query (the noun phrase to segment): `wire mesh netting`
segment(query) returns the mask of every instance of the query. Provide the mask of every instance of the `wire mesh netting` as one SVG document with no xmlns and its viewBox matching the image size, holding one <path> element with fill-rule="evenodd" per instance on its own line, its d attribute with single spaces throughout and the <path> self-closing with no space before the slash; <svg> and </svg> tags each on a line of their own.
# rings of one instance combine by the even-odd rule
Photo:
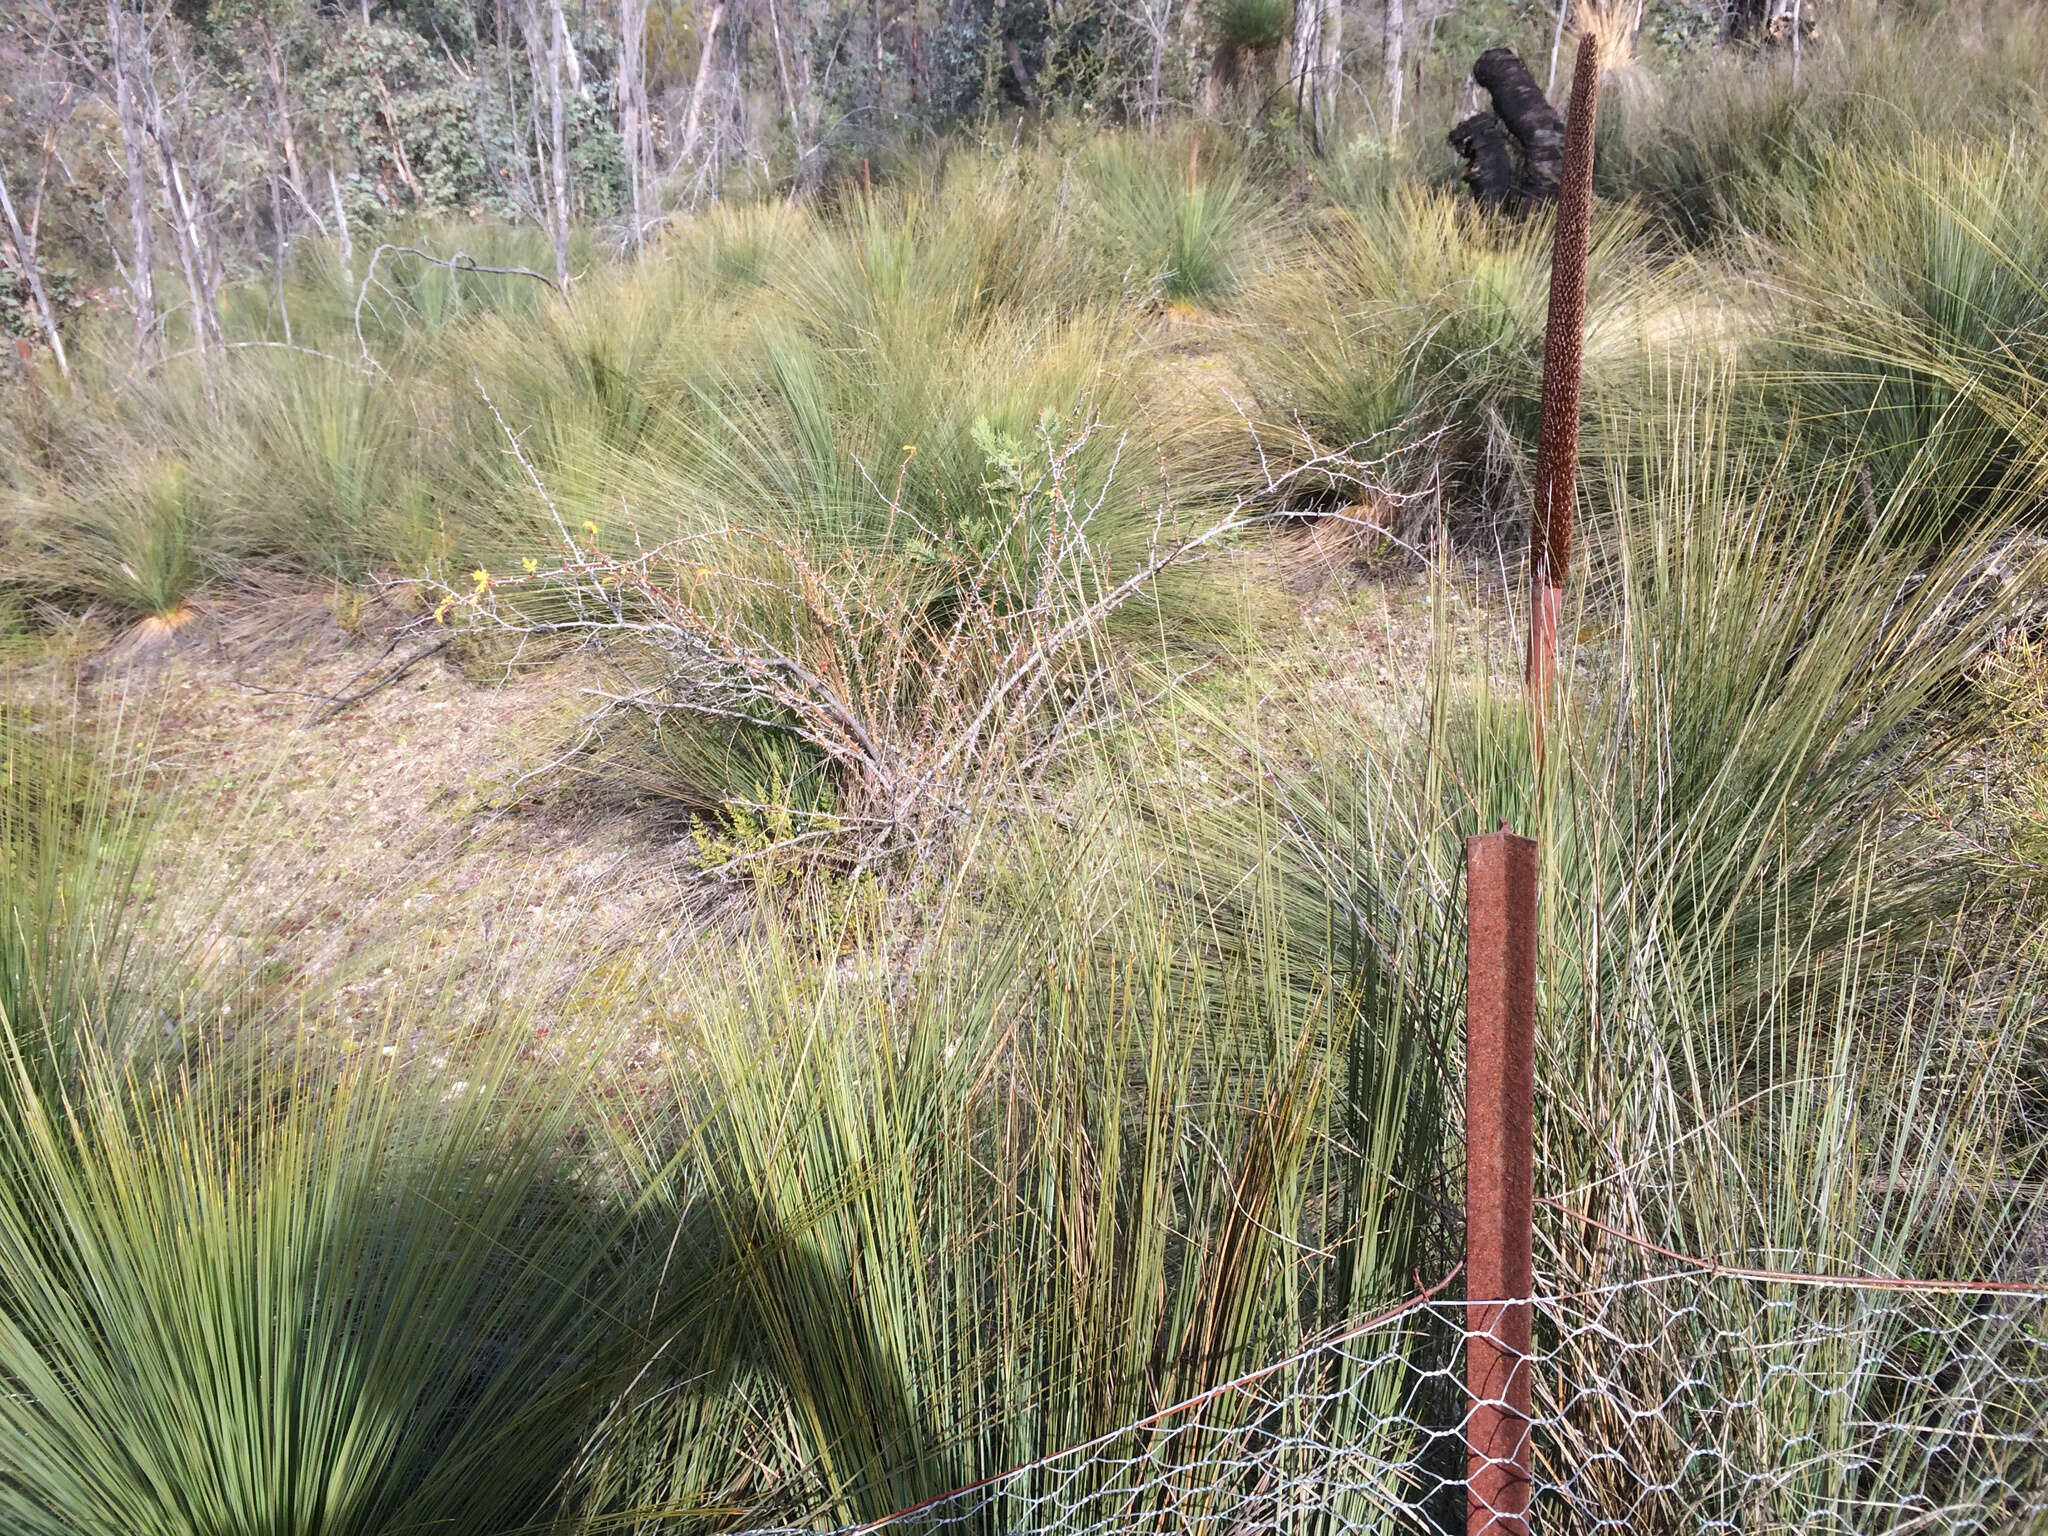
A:
<svg viewBox="0 0 2048 1536">
<path fill-rule="evenodd" d="M 1677 1267 L 1575 1292 L 1552 1287 L 1534 1302 L 1527 1522 L 1501 1522 L 1499 1532 L 2048 1532 L 2048 1289 L 1909 1283 Z M 1059 1533 L 1445 1532 L 1466 1530 L 1468 1401 L 1464 1385 L 1467 1303 L 1425 1297 L 1111 1434 L 844 1532 Z"/>
</svg>

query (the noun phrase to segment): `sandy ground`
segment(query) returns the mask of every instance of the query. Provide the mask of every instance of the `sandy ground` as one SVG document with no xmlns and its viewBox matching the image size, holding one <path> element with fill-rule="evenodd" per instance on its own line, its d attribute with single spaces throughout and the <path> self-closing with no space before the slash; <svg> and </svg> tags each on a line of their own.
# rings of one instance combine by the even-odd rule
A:
<svg viewBox="0 0 2048 1536">
<path fill-rule="evenodd" d="M 52 712 L 78 707 L 145 750 L 165 819 L 158 917 L 222 974 L 252 975 L 287 1007 L 363 1040 L 386 1037 L 397 1014 L 446 1041 L 511 1011 L 540 1019 L 594 977 L 642 974 L 704 920 L 708 896 L 691 874 L 695 848 L 687 830 L 656 809 L 520 782 L 557 752 L 576 716 L 585 669 L 572 662 L 514 672 L 457 662 L 453 648 L 427 655 L 391 682 L 337 713 L 327 701 L 380 681 L 439 637 L 404 638 L 386 655 L 397 615 L 317 593 L 216 600 L 167 641 L 80 628 L 0 671 L 7 696 Z M 422 1037 L 400 1044 L 409 1053 L 435 1045 Z"/>
<path fill-rule="evenodd" d="M 9 697 L 36 699 L 46 712 L 75 705 L 144 745 L 170 815 L 165 861 L 193 908 L 179 923 L 215 933 L 219 960 L 300 988 L 326 988 L 346 1019 L 371 1032 L 395 988 L 431 989 L 452 1024 L 507 987 L 525 1004 L 564 997 L 595 969 L 618 975 L 657 966 L 734 899 L 696 873 L 696 843 L 671 814 L 545 770 L 578 719 L 588 668 L 574 659 L 516 670 L 459 659 L 454 647 L 426 655 L 389 683 L 395 668 L 442 637 L 405 635 L 386 653 L 400 615 L 329 594 L 290 593 L 214 600 L 169 641 L 83 626 L 0 668 Z M 1212 667 L 1229 695 L 1246 685 L 1269 712 L 1392 711 L 1419 691 L 1439 600 L 1462 622 L 1460 596 L 1436 592 L 1412 570 L 1372 570 L 1347 542 L 1308 526 L 1284 533 L 1243 561 L 1246 586 L 1260 592 L 1256 661 L 1219 654 Z M 384 683 L 338 712 L 329 700 Z"/>
</svg>

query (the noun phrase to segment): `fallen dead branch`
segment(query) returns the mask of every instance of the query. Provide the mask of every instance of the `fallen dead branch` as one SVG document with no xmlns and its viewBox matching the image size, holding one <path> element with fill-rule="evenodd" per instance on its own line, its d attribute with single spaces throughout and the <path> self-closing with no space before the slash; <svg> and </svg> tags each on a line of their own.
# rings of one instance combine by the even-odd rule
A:
<svg viewBox="0 0 2048 1536">
<path fill-rule="evenodd" d="M 1134 563 L 1125 539 L 1122 574 L 1098 520 L 1121 466 L 1117 440 L 1106 477 L 1084 486 L 1078 466 L 1109 427 L 1089 418 L 1072 425 L 1041 422 L 1037 473 L 1016 487 L 979 544 L 919 523 L 900 494 L 875 485 L 881 529 L 868 548 L 831 543 L 809 532 L 720 526 L 618 556 L 601 549 L 593 528 L 575 536 L 508 425 L 506 442 L 545 505 L 562 546 L 560 560 L 513 575 L 474 570 L 468 586 L 436 583 L 432 623 L 460 623 L 526 641 L 580 642 L 616 663 L 619 685 L 589 690 L 595 705 L 561 767 L 624 720 L 787 735 L 820 757 L 832 788 L 825 808 L 781 808 L 785 830 L 760 856 L 792 852 L 854 870 L 898 869 L 944 859 L 969 814 L 1027 790 L 1074 744 L 1118 716 L 1118 654 L 1106 631 L 1112 615 L 1154 589 L 1165 572 L 1215 553 L 1255 526 L 1290 515 L 1297 491 L 1341 481 L 1377 491 L 1393 454 L 1311 452 L 1275 469 L 1262 455 L 1260 484 L 1192 526 L 1163 506 Z"/>
</svg>

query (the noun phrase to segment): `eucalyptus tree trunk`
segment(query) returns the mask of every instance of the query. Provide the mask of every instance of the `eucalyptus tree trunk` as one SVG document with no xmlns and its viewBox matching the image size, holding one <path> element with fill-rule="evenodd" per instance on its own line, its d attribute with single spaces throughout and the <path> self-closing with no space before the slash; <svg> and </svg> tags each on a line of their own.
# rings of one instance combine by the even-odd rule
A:
<svg viewBox="0 0 2048 1536">
<path fill-rule="evenodd" d="M 1298 0 L 1291 46 L 1295 73 L 1297 116 L 1312 150 L 1319 155 L 1327 153 L 1327 138 L 1333 113 L 1338 44 L 1341 38 L 1341 0 Z"/>
<path fill-rule="evenodd" d="M 554 239 L 558 285 L 565 294 L 569 285 L 569 235 L 571 184 L 566 137 L 566 98 L 572 51 L 561 0 L 550 0 L 549 53 L 549 103 L 551 142 Z"/>
<path fill-rule="evenodd" d="M 193 188 L 189 187 L 176 151 L 152 60 L 145 52 L 136 82 L 147 112 L 145 128 L 156 151 L 159 178 L 174 243 L 186 283 L 192 314 L 192 329 L 209 397 L 213 391 L 207 355 L 210 348 L 223 340 L 216 300 L 218 273 L 213 256 L 212 211 Z"/>
<path fill-rule="evenodd" d="M 352 291 L 355 286 L 352 261 L 352 242 L 344 203 L 336 174 L 330 164 L 327 175 L 336 223 L 336 233 L 338 252 L 345 284 Z"/>
<path fill-rule="evenodd" d="M 702 32 L 699 60 L 689 106 L 687 110 L 679 156 L 685 161 L 690 160 L 696 151 L 701 129 L 703 104 L 710 80 L 713 55 L 719 28 L 725 14 L 725 4 L 717 3 L 712 6 Z"/>
<path fill-rule="evenodd" d="M 792 132 L 797 184 L 801 185 L 808 155 L 804 139 L 796 90 L 792 84 L 776 0 L 766 0 L 771 29 L 771 38 Z"/>
<path fill-rule="evenodd" d="M 1404 0 L 1385 0 L 1383 55 L 1383 84 L 1387 119 L 1386 136 L 1390 141 L 1400 136 L 1403 102 L 1406 22 Z"/>
<path fill-rule="evenodd" d="M 61 375 L 69 379 L 68 360 L 54 312 L 41 277 L 34 236 L 25 231 L 17 215 L 3 171 L 0 171 L 0 205 L 18 260 Z"/>
<path fill-rule="evenodd" d="M 629 196 L 631 247 L 639 248 L 647 220 L 646 199 L 648 175 L 647 117 L 645 103 L 644 33 L 646 18 L 645 0 L 620 0 L 620 67 L 618 87 L 623 149 Z"/>
<path fill-rule="evenodd" d="M 186 188 L 181 170 L 162 127 L 160 102 L 153 101 L 152 137 L 158 151 L 159 175 L 192 312 L 193 345 L 200 363 L 202 384 L 209 406 L 217 404 L 210 352 L 223 339 L 215 299 L 215 280 L 206 245 L 202 238 L 195 201 Z"/>
<path fill-rule="evenodd" d="M 105 0 L 117 117 L 122 144 L 132 244 L 125 274 L 135 312 L 134 359 L 140 365 L 155 354 L 157 314 L 153 278 L 153 220 L 150 197 L 145 129 L 132 75 L 133 51 L 129 34 L 130 11 L 126 0 Z"/>
<path fill-rule="evenodd" d="M 297 144 L 283 58 L 268 20 L 259 18 L 264 69 L 271 91 L 272 105 L 276 118 L 278 138 L 286 169 L 287 183 L 298 204 L 315 226 L 324 232 L 324 221 L 314 205 L 304 174 Z"/>
<path fill-rule="evenodd" d="M 539 144 L 547 179 L 544 211 L 554 249 L 558 287 L 566 293 L 570 282 L 569 257 L 569 222 L 570 180 L 567 154 L 565 69 L 569 43 L 566 20 L 559 0 L 549 0 L 545 16 L 539 14 L 533 0 L 528 0 L 524 21 L 529 56 L 548 122 L 547 137 Z M 536 140 L 541 137 L 536 124 Z"/>
<path fill-rule="evenodd" d="M 1340 79 L 1343 9 L 1341 0 L 1321 0 L 1321 19 L 1318 30 L 1318 48 L 1315 79 L 1317 108 L 1316 120 L 1319 145 L 1334 130 L 1338 87 Z"/>
</svg>

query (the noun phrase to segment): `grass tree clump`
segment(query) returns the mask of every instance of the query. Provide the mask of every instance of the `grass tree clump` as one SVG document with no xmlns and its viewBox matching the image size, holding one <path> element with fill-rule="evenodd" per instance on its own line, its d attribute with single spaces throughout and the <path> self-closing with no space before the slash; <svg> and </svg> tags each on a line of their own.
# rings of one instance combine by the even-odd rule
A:
<svg viewBox="0 0 2048 1536">
<path fill-rule="evenodd" d="M 1089 1439 L 1282 1353 L 1403 1291 L 1421 1254 L 1420 1210 L 1404 1190 L 1434 1171 L 1436 1118 L 1427 1050 L 1360 1006 L 1350 975 L 1327 973 L 1274 926 L 1276 891 L 1224 914 L 1191 890 L 1162 893 L 1144 872 L 1143 836 L 1121 809 L 1004 857 L 1017 923 L 944 922 L 912 969 L 891 979 L 882 954 L 854 942 L 855 964 L 820 973 L 800 958 L 816 941 L 785 934 L 681 991 L 674 1005 L 698 1021 L 697 1070 L 675 1077 L 675 1113 L 643 1120 L 629 1150 L 655 1167 L 690 1171 L 667 1188 L 684 1243 L 728 1251 L 740 1284 L 702 1301 L 722 1322 L 681 1342 L 607 1445 L 606 1478 L 623 1504 L 658 1489 L 679 1508 L 710 1507 L 736 1472 L 730 1450 L 691 1433 L 706 1422 L 786 1424 L 786 1439 L 759 1444 L 752 1520 L 789 1525 L 868 1520 Z M 1400 1434 L 1364 1416 L 1364 1398 L 1334 1434 Z M 713 1410 L 720 1393 L 747 1405 Z"/>
<path fill-rule="evenodd" d="M 1084 158 L 1080 171 L 1094 241 L 1102 248 L 1101 262 L 1119 275 L 1123 290 L 1194 308 L 1215 308 L 1229 301 L 1252 275 L 1267 239 L 1261 216 L 1262 196 L 1222 147 L 1191 133 L 1154 138 L 1120 137 L 1104 141 Z"/>
<path fill-rule="evenodd" d="M 1549 218 L 1503 221 L 1448 192 L 1405 187 L 1384 200 L 1330 212 L 1298 268 L 1273 286 L 1248 356 L 1258 406 L 1274 432 L 1333 446 L 1371 442 L 1408 447 L 1387 488 L 1397 495 L 1426 491 L 1443 482 L 1492 501 L 1507 495 L 1526 470 L 1536 442 L 1552 238 Z M 1631 396 L 1649 376 L 1649 334 L 1681 312 L 1693 289 L 1686 269 L 1655 266 L 1646 258 L 1642 217 L 1624 208 L 1603 211 L 1588 248 L 1584 381 L 1589 402 Z"/>
<path fill-rule="evenodd" d="M 1783 292 L 1787 332 L 1773 362 L 1778 394 L 1828 450 L 1857 457 L 1882 492 L 1907 481 L 1944 486 L 1944 500 L 1927 511 L 1947 528 L 1968 529 L 2002 506 L 2037 506 L 2048 489 L 2048 437 L 2041 432 L 2039 407 L 2048 378 L 2048 199 L 2039 186 L 2036 145 L 2026 140 L 1998 148 L 1952 146 L 1916 139 L 1901 159 L 1834 158 L 1822 192 L 1786 216 Z"/>
<path fill-rule="evenodd" d="M 43 555 L 64 585 L 102 599 L 160 633 L 171 633 L 190 617 L 186 602 L 200 590 L 208 574 L 202 559 L 200 516 L 193 503 L 193 477 L 186 462 L 173 458 L 139 464 L 117 464 L 77 508 L 78 522 L 70 537 L 48 530 Z"/>
<path fill-rule="evenodd" d="M 55 1092 L 67 1081 L 76 1057 L 96 1050 L 118 1056 L 132 1043 L 143 1008 L 137 996 L 142 965 L 132 916 L 145 884 L 145 849 L 152 818 L 122 771 L 119 746 L 62 717 L 48 720 L 15 706 L 0 710 L 0 1012 L 10 1031 L 14 1066 L 40 1092 Z"/>
<path fill-rule="evenodd" d="M 647 1346 L 624 1296 L 617 1217 L 563 1161 L 575 1080 L 510 1073 L 511 1034 L 449 1083 L 390 1051 L 313 1028 L 281 1046 L 250 1015 L 158 941 L 145 909 L 165 894 L 144 882 L 152 828 L 117 773 L 131 754 L 89 735 L 0 716 L 0 1367 L 0 1521 L 16 1532 L 251 1530 L 322 1533 L 422 1528 L 501 1533 L 551 1516 L 611 1372 Z"/>
<path fill-rule="evenodd" d="M 1330 903 L 1364 934 L 1384 992 L 1455 1016 L 1464 942 L 1458 899 L 1464 837 L 1502 823 L 1541 830 L 1542 987 L 1537 1039 L 1539 1267 L 1578 1296 L 1655 1271 L 1659 1262 L 1587 1221 L 1687 1254 L 1818 1272 L 2026 1278 L 2040 1211 L 2041 1106 L 2026 1079 L 2039 1048 L 2037 959 L 2028 943 L 1970 914 L 1974 852 L 1909 811 L 1917 787 L 1970 737 L 1952 711 L 1958 677 L 1995 631 L 1996 618 L 1966 606 L 1983 548 L 1931 552 L 1909 497 L 1884 509 L 1900 540 L 1844 540 L 1866 515 L 1852 476 L 1825 485 L 1744 466 L 1711 390 L 1693 393 L 1649 483 L 1615 486 L 1612 513 L 1586 529 L 1591 578 L 1577 616 L 1601 615 L 1598 639 L 1561 652 L 1561 706 L 1540 759 L 1527 712 L 1470 657 L 1442 657 L 1422 732 L 1376 738 L 1368 721 L 1330 722 L 1314 777 L 1276 765 L 1290 802 L 1298 933 L 1324 927 Z M 1847 1377 L 1847 1416 L 1812 1382 L 1765 1396 L 1773 1436 L 1730 1435 L 1725 1409 L 1695 1417 L 1677 1399 L 1637 1434 L 1602 1426 L 1600 1445 L 1623 1447 L 1616 1508 L 1655 1509 L 1656 1487 L 1685 1487 L 1686 1458 L 1720 1445 L 1740 1464 L 1796 1440 L 1798 1457 L 1862 1455 L 1856 1418 L 1900 1418 L 1941 1434 L 1940 1404 L 1896 1395 L 1869 1369 Z M 1694 1370 L 1705 1341 L 1652 1306 L 1610 1324 L 1641 1331 L 1644 1381 L 1679 1383 Z M 1865 1488 L 1786 1483 L 1786 1518 L 1826 1508 L 1853 1519 L 1868 1488 L 1915 1473 L 1886 1463 Z M 1769 1293 L 1740 1286 L 1700 1297 L 1729 1337 L 1774 1331 Z M 1852 1306 L 1821 1298 L 1799 1314 L 1855 1326 Z M 1612 1360 L 1588 1355 L 1576 1380 L 1601 1381 Z"/>
<path fill-rule="evenodd" d="M 593 1374 L 634 1331 L 609 1311 L 596 1274 L 602 1235 L 574 1192 L 556 1185 L 558 1120 L 542 1105 L 492 1100 L 487 1077 L 446 1111 L 409 1086 L 394 1063 L 371 1049 L 345 1065 L 237 1068 L 230 1060 L 139 1079 L 104 1061 L 88 1063 L 65 1097 L 11 1092 L 0 1125 L 0 1380 L 0 1444 L 11 1470 L 0 1499 L 10 1530 L 53 1533 L 105 1527 L 170 1534 L 199 1528 L 321 1533 L 417 1528 L 497 1532 L 546 1515 L 591 1412 Z M 9 1074 L 20 1071 L 22 1041 L 0 1020 Z"/>
</svg>

